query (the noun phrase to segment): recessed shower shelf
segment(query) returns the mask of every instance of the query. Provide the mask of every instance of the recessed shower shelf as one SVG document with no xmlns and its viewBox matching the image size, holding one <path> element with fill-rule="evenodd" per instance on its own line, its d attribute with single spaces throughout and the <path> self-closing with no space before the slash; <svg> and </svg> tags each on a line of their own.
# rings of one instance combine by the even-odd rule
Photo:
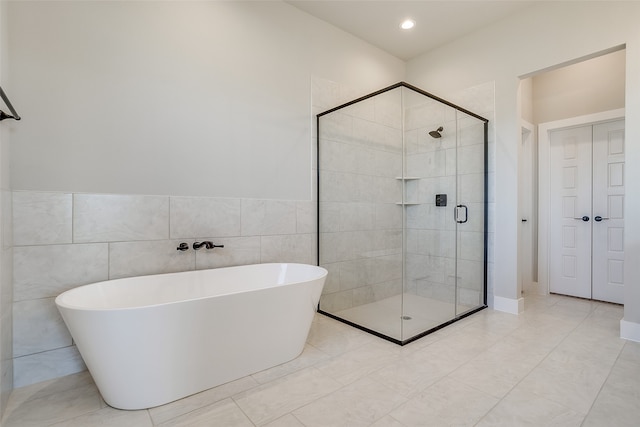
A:
<svg viewBox="0 0 640 427">
<path fill-rule="evenodd" d="M 414 205 L 418 205 L 421 203 L 415 202 L 396 202 L 396 205 L 410 206 Z"/>
<path fill-rule="evenodd" d="M 407 176 L 403 177 L 397 177 L 394 179 L 408 181 L 413 180 L 417 180 L 421 179 L 420 177 Z"/>
</svg>

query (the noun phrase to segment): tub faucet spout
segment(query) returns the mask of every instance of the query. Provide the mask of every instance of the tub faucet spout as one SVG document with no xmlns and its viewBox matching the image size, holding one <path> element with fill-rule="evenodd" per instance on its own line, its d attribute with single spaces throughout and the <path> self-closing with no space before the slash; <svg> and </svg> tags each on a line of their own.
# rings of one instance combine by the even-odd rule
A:
<svg viewBox="0 0 640 427">
<path fill-rule="evenodd" d="M 194 250 L 198 250 L 204 246 L 208 249 L 209 249 L 213 247 L 213 243 L 209 241 L 204 241 L 202 242 L 194 242 L 193 247 Z"/>
<path fill-rule="evenodd" d="M 203 246 L 207 249 L 212 249 L 218 247 L 218 248 L 222 248 L 225 246 L 223 245 L 215 245 L 210 241 L 204 241 L 202 242 L 194 242 L 193 247 L 194 250 L 198 250 Z"/>
</svg>

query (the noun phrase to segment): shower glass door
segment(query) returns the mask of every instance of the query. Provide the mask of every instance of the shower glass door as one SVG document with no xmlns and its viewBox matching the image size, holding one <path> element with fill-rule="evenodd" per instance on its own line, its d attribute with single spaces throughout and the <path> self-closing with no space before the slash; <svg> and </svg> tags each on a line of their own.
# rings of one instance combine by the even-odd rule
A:
<svg viewBox="0 0 640 427">
<path fill-rule="evenodd" d="M 465 207 L 459 209 L 461 215 L 466 212 L 466 218 L 459 218 L 456 224 L 456 316 L 461 316 L 485 304 L 486 228 L 485 177 L 486 166 L 485 123 L 472 116 L 461 111 L 456 111 L 458 129 L 456 178 L 459 204 Z"/>
<path fill-rule="evenodd" d="M 406 88 L 404 95 L 405 131 L 404 157 L 405 161 L 404 190 L 406 203 L 404 207 L 405 219 L 404 284 L 402 340 L 408 339 L 453 319 L 456 314 L 456 224 L 454 216 L 458 198 L 456 177 L 457 161 L 457 138 L 456 109 Z"/>
</svg>

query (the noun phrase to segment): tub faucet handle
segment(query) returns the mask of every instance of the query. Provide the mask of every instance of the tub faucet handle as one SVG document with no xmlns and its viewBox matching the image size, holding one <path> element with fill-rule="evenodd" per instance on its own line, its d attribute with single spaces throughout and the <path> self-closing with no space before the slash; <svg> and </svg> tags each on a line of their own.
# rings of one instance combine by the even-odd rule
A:
<svg viewBox="0 0 640 427">
<path fill-rule="evenodd" d="M 181 242 L 177 248 L 177 250 L 181 251 L 185 251 L 189 249 L 189 245 L 187 243 L 183 242 L 182 243 Z"/>
</svg>

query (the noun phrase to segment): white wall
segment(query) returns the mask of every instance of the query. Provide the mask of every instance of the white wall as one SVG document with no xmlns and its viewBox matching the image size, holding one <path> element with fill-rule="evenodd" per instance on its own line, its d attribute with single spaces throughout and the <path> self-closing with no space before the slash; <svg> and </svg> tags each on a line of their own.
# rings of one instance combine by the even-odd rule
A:
<svg viewBox="0 0 640 427">
<path fill-rule="evenodd" d="M 9 133 L 16 127 L 16 122 L 8 119 L 0 123 L 0 420 L 2 417 L 13 385 L 12 310 L 13 291 L 12 280 L 12 230 L 11 199 L 9 173 Z M 10 94 L 6 70 L 7 66 L 7 41 L 8 17 L 6 7 L 6 2 L 0 2 L 0 85 Z M 0 109 L 9 114 L 8 108 L 4 105 L 0 105 Z"/>
<path fill-rule="evenodd" d="M 626 53 L 623 49 L 615 52 L 540 74 L 532 77 L 533 95 L 533 119 L 529 122 L 537 124 L 586 115 L 611 110 L 624 108 L 625 96 L 625 63 Z"/>
<path fill-rule="evenodd" d="M 311 199 L 311 75 L 342 82 L 367 93 L 403 79 L 405 63 L 283 2 L 10 2 L 10 72 L 13 78 L 12 95 L 24 119 L 13 135 L 13 188 L 23 190 L 289 199 Z"/>
<path fill-rule="evenodd" d="M 625 103 L 627 119 L 627 139 L 629 143 L 626 161 L 629 166 L 626 170 L 626 182 L 638 182 L 640 176 L 640 31 L 637 23 L 640 16 L 640 2 L 543 2 L 482 30 L 426 54 L 409 62 L 407 66 L 407 80 L 430 91 L 443 94 L 486 81 L 495 81 L 496 109 L 495 125 L 496 131 L 496 224 L 500 224 L 495 236 L 495 295 L 513 301 L 517 300 L 517 200 L 519 112 L 518 87 L 519 78 L 565 63 L 575 62 L 601 52 L 626 44 Z M 640 259 L 640 225 L 630 221 L 626 224 L 625 303 L 625 320 L 640 327 L 640 264 L 632 260 Z M 631 218 L 640 211 L 640 188 L 630 188 L 627 194 L 626 217 Z"/>
<path fill-rule="evenodd" d="M 521 80 L 520 85 L 520 98 L 521 118 L 529 123 L 534 124 L 533 82 L 533 78 L 527 78 Z"/>
</svg>

